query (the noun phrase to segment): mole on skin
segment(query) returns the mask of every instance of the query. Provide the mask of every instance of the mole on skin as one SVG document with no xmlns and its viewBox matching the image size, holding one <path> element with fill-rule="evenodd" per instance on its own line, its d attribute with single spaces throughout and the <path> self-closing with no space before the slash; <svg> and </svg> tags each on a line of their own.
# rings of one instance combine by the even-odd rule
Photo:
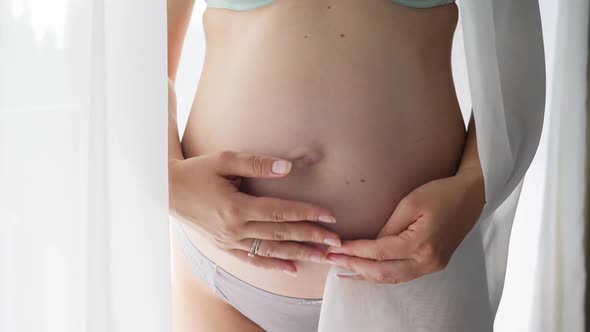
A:
<svg viewBox="0 0 590 332">
<path fill-rule="evenodd" d="M 345 37 L 345 35 L 344 34 L 340 34 L 340 37 Z"/>
<path fill-rule="evenodd" d="M 365 179 L 363 179 L 359 180 L 363 183 L 365 182 Z"/>
</svg>

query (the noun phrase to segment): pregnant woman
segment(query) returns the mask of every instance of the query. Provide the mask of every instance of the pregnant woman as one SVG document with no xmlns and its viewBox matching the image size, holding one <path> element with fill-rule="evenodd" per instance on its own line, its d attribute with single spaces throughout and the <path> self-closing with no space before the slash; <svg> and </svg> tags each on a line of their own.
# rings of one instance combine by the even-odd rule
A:
<svg viewBox="0 0 590 332">
<path fill-rule="evenodd" d="M 458 6 L 450 0 L 209 0 L 203 17 L 206 45 L 204 65 L 184 135 L 180 140 L 177 127 L 174 83 L 184 38 L 194 5 L 193 0 L 168 0 L 169 110 L 169 172 L 173 267 L 173 317 L 174 331 L 316 331 L 327 272 L 334 263 L 353 271 L 357 276 L 343 276 L 380 283 L 403 283 L 444 268 L 456 248 L 474 225 L 484 205 L 484 184 L 476 146 L 473 117 L 466 130 L 453 83 L 451 64 L 451 46 L 458 19 Z M 395 258 L 396 264 L 368 264 Z"/>
</svg>

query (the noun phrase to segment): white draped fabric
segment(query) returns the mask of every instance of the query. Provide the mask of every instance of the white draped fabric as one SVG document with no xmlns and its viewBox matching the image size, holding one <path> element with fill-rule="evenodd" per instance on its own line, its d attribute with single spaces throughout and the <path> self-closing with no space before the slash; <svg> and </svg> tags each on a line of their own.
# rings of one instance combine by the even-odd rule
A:
<svg viewBox="0 0 590 332">
<path fill-rule="evenodd" d="M 586 178 L 587 138 L 588 77 L 588 23 L 589 4 L 587 0 L 574 0 L 554 3 L 552 13 L 555 17 L 553 47 L 548 55 L 551 83 L 547 88 L 549 119 L 546 129 L 548 136 L 545 185 L 538 251 L 538 263 L 535 270 L 532 315 L 532 331 L 547 332 L 574 331 L 584 331 L 584 311 L 586 276 L 584 236 L 587 217 L 585 197 L 587 182 Z"/>
<path fill-rule="evenodd" d="M 89 332 L 170 331 L 170 283 L 168 227 L 166 5 L 165 1 L 115 0 L 96 0 L 92 1 L 0 0 L 0 332 L 85 331 Z"/>
</svg>

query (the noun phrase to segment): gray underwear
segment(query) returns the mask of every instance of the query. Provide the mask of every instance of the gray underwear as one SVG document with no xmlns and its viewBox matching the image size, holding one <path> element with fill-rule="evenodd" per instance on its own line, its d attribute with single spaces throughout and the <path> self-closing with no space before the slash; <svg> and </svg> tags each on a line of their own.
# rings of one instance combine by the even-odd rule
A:
<svg viewBox="0 0 590 332">
<path fill-rule="evenodd" d="M 198 278 L 202 281 L 217 295 L 235 308 L 267 332 L 308 332 L 317 331 L 318 327 L 322 299 L 311 299 L 291 297 L 273 293 L 262 289 L 245 282 L 223 269 L 204 255 L 192 243 L 186 234 L 179 221 L 170 218 L 170 230 L 174 234 L 178 244 Z"/>
</svg>

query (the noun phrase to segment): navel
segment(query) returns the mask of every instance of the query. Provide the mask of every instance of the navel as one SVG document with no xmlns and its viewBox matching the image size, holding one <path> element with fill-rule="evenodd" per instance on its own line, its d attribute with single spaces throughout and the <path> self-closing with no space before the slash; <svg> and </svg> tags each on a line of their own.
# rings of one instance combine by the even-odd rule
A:
<svg viewBox="0 0 590 332">
<path fill-rule="evenodd" d="M 302 145 L 295 148 L 287 154 L 287 158 L 292 161 L 293 167 L 298 168 L 307 168 L 313 165 L 318 163 L 323 157 L 323 152 L 320 148 L 316 146 L 306 145 Z"/>
</svg>

